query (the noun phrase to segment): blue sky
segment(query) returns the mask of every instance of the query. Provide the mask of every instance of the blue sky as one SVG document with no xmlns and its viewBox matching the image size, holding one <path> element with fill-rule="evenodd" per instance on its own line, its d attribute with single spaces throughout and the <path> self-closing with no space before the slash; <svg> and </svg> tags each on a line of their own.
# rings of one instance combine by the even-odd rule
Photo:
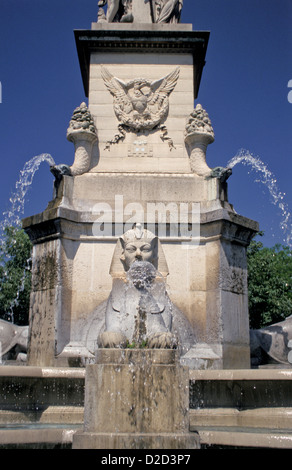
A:
<svg viewBox="0 0 292 470">
<path fill-rule="evenodd" d="M 181 22 L 193 24 L 193 30 L 210 30 L 210 39 L 197 103 L 201 103 L 208 112 L 215 131 L 215 142 L 208 148 L 207 160 L 210 167 L 223 166 L 243 147 L 262 160 L 275 177 L 278 190 L 283 194 L 285 207 L 292 211 L 291 171 L 292 167 L 292 104 L 288 99 L 288 83 L 292 78 L 292 0 L 185 0 Z M 0 154 L 1 162 L 0 185 L 0 214 L 9 208 L 9 198 L 15 189 L 15 184 L 25 163 L 33 157 L 42 153 L 50 153 L 57 163 L 73 163 L 73 145 L 66 140 L 66 130 L 73 111 L 85 99 L 73 33 L 74 29 L 89 29 L 97 16 L 97 0 L 1 0 L 0 11 L 0 80 L 2 87 L 2 102 L 0 106 Z M 281 210 L 273 204 L 265 185 L 255 181 L 259 175 L 250 168 L 240 164 L 235 167 L 229 182 L 229 200 L 239 214 L 259 221 L 261 230 L 265 231 L 264 243 L 268 246 L 285 242 L 288 235 L 279 228 L 283 218 Z M 53 179 L 47 164 L 43 163 L 36 175 L 26 199 L 24 217 L 44 210 L 52 197 Z"/>
</svg>

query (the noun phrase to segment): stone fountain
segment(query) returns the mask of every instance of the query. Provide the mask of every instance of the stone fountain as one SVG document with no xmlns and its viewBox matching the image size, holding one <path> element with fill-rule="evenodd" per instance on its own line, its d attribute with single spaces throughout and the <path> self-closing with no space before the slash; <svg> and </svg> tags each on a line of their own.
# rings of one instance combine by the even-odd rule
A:
<svg viewBox="0 0 292 470">
<path fill-rule="evenodd" d="M 210 32 L 192 30 L 192 25 L 178 23 L 181 2 L 160 2 L 163 9 L 140 2 L 129 2 L 123 15 L 118 12 L 112 22 L 111 7 L 118 2 L 110 2 L 107 19 L 100 10 L 98 20 L 89 31 L 74 31 L 88 108 L 84 102 L 74 111 L 67 133 L 68 140 L 74 143 L 75 157 L 72 166 L 60 164 L 50 168 L 56 177 L 54 198 L 43 213 L 25 219 L 22 224 L 34 244 L 33 283 L 30 318 L 29 364 L 43 366 L 61 366 L 94 359 L 98 333 L 97 319 L 93 320 L 96 309 L 101 310 L 111 292 L 113 279 L 125 269 L 114 252 L 117 241 L 137 222 L 159 237 L 164 266 L 158 271 L 166 278 L 171 300 L 183 314 L 197 340 L 184 358 L 184 364 L 197 368 L 247 368 L 250 363 L 246 263 L 246 247 L 258 229 L 258 224 L 237 214 L 227 199 L 227 180 L 231 171 L 220 167 L 210 169 L 206 160 L 207 146 L 214 141 L 214 133 L 209 116 L 200 104 L 192 105 L 198 94 Z M 95 324 L 95 343 L 89 347 L 84 336 L 84 325 L 90 318 Z M 163 21 L 158 19 L 163 10 L 168 13 Z M 134 11 L 141 3 L 146 11 Z M 131 26 L 123 19 L 133 16 Z"/>
<path fill-rule="evenodd" d="M 226 427 L 232 429 L 244 422 L 247 427 L 264 427 L 262 413 L 258 421 L 258 410 L 267 405 L 257 401 L 255 413 L 239 417 L 240 410 L 249 407 L 255 394 L 254 389 L 272 381 L 285 389 L 292 377 L 275 370 L 272 377 L 250 369 L 250 342 L 248 308 L 246 249 L 258 229 L 258 223 L 238 214 L 228 200 L 227 185 L 231 170 L 223 167 L 209 168 L 206 156 L 208 145 L 214 142 L 214 131 L 207 111 L 199 104 L 193 105 L 198 95 L 210 32 L 193 30 L 192 25 L 179 23 L 183 1 L 137 2 L 100 1 L 97 21 L 86 31 L 76 30 L 75 36 L 85 94 L 89 104 L 82 103 L 74 110 L 67 132 L 67 139 L 75 145 L 72 165 L 52 164 L 51 171 L 55 177 L 53 198 L 44 212 L 23 220 L 23 226 L 33 243 L 32 285 L 27 360 L 27 366 L 8 368 L 1 373 L 1 385 L 8 395 L 1 406 L 0 420 L 5 423 L 35 423 L 43 425 L 46 432 L 19 434 L 19 442 L 34 445 L 59 445 L 76 448 L 197 448 L 204 445 L 228 444 Z M 265 446 L 266 441 L 246 438 L 242 436 L 230 445 L 245 445 L 252 441 Z M 15 404 L 9 387 L 16 382 L 21 404 Z M 210 434 L 206 423 L 212 428 L 221 426 L 221 433 Z M 26 390 L 35 397 L 40 389 L 42 398 L 28 399 Z M 51 427 L 62 424 L 62 432 Z M 291 442 L 286 435 L 281 442 Z M 230 389 L 236 389 L 234 399 Z"/>
</svg>

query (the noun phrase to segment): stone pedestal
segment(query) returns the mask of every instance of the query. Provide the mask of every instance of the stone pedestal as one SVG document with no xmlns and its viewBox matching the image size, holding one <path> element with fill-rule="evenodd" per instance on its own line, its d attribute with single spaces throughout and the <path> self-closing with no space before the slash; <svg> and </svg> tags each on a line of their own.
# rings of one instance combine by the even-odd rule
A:
<svg viewBox="0 0 292 470">
<path fill-rule="evenodd" d="M 177 361 L 175 350 L 140 350 L 102 349 L 97 351 L 97 363 L 88 365 L 86 369 L 84 425 L 84 431 L 74 434 L 73 449 L 195 449 L 199 447 L 198 436 L 189 432 L 189 369 L 180 365 Z"/>
<path fill-rule="evenodd" d="M 75 35 L 85 93 L 89 100 L 89 108 L 97 130 L 97 136 L 90 157 L 87 152 L 85 166 L 78 164 L 78 171 L 72 176 L 64 176 L 56 187 L 54 198 L 44 212 L 24 220 L 23 225 L 34 245 L 30 319 L 29 364 L 42 366 L 83 364 L 94 359 L 97 338 L 104 323 L 104 307 L 112 288 L 110 267 L 118 238 L 136 222 L 143 224 L 159 237 L 169 269 L 167 280 L 171 301 L 183 312 L 194 331 L 196 342 L 182 363 L 194 368 L 246 368 L 250 367 L 246 250 L 251 239 L 258 229 L 258 224 L 237 214 L 228 200 L 226 182 L 220 177 L 213 177 L 206 161 L 206 138 L 197 142 L 197 129 L 192 130 L 193 138 L 186 138 L 186 122 L 194 106 L 194 100 L 198 94 L 209 36 L 208 32 L 192 31 L 190 25 L 150 24 L 133 23 L 133 27 L 122 23 L 114 24 L 97 23 L 88 31 L 76 31 Z M 153 94 L 160 81 L 172 74 L 176 75 L 175 84 L 164 103 L 167 111 L 158 126 L 137 131 L 133 130 L 133 120 L 154 119 L 153 107 L 139 114 L 146 93 L 150 93 L 149 83 L 153 84 Z M 136 91 L 141 101 L 134 101 L 137 114 L 127 114 L 128 120 L 121 121 L 122 105 L 111 93 L 109 84 L 104 79 L 105 75 L 125 88 L 129 93 Z"/>
<path fill-rule="evenodd" d="M 30 321 L 29 364 L 44 366 L 76 364 L 84 358 L 93 359 L 97 339 L 101 326 L 93 316 L 95 310 L 104 306 L 112 287 L 110 268 L 118 236 L 133 223 L 132 210 L 139 204 L 138 218 L 143 212 L 145 216 L 154 208 L 165 210 L 165 223 L 161 222 L 162 212 L 156 211 L 154 229 L 168 229 L 160 239 L 168 266 L 167 282 L 171 299 L 186 316 L 194 329 L 197 345 L 188 355 L 185 363 L 192 368 L 246 368 L 250 367 L 246 249 L 257 228 L 256 223 L 235 213 L 227 200 L 225 185 L 215 178 L 207 179 L 193 175 L 144 175 L 134 179 L 122 174 L 87 174 L 77 177 L 64 177 L 58 189 L 56 197 L 42 214 L 27 219 L 22 223 L 34 244 Z M 191 224 L 193 206 L 198 210 L 198 230 L 192 239 L 186 234 L 182 234 L 182 227 L 171 223 L 171 214 L 166 211 L 167 206 L 177 208 L 180 215 L 182 204 L 187 204 L 187 217 Z M 93 339 L 90 345 L 80 326 L 87 323 Z M 101 211 L 102 207 L 108 210 L 106 218 Z"/>
<path fill-rule="evenodd" d="M 91 31 L 76 31 L 75 35 L 85 93 L 88 97 L 89 107 L 98 127 L 98 144 L 94 149 L 90 172 L 165 173 L 185 173 L 190 171 L 189 157 L 184 142 L 184 132 L 187 117 L 193 109 L 194 101 L 197 97 L 204 65 L 209 37 L 209 31 L 190 31 L 187 25 L 161 25 L 133 23 L 133 27 L 122 23 L 106 25 L 96 23 Z M 169 96 L 169 111 L 166 119 L 154 128 L 136 132 L 120 131 L 115 111 L 116 101 L 106 87 L 102 74 L 104 68 L 112 75 L 124 83 L 139 79 L 153 83 L 157 82 L 175 70 L 179 69 L 179 79 L 174 89 Z M 150 90 L 141 90 L 146 94 Z"/>
</svg>

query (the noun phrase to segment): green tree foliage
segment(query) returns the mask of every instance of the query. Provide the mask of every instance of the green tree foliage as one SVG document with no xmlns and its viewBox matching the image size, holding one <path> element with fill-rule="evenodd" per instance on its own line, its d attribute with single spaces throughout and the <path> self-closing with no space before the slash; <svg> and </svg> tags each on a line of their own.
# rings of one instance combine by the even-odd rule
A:
<svg viewBox="0 0 292 470">
<path fill-rule="evenodd" d="M 10 320 L 19 325 L 28 325 L 29 303 L 29 299 L 31 287 L 31 261 L 30 263 L 32 245 L 26 233 L 22 230 L 12 227 L 6 227 L 0 248 L 0 318 L 6 320 Z"/>
<path fill-rule="evenodd" d="M 250 327 L 254 329 L 258 329 L 263 327 L 283 320 L 288 316 L 292 314 L 292 251 L 287 247 L 280 245 L 276 245 L 272 248 L 264 247 L 260 241 L 253 240 L 248 249 L 248 277 L 249 299 L 249 305 Z"/>
</svg>

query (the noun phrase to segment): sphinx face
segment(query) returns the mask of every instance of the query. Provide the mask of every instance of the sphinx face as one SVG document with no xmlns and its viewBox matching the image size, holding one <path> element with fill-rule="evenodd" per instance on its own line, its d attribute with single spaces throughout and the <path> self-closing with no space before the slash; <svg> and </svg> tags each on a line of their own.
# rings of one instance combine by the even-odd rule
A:
<svg viewBox="0 0 292 470">
<path fill-rule="evenodd" d="M 145 240 L 134 240 L 136 241 L 131 241 L 126 244 L 124 248 L 124 254 L 123 252 L 125 268 L 128 270 L 134 261 L 145 261 L 153 263 L 156 254 L 155 252 L 155 248 L 152 243 L 148 242 Z"/>
</svg>

